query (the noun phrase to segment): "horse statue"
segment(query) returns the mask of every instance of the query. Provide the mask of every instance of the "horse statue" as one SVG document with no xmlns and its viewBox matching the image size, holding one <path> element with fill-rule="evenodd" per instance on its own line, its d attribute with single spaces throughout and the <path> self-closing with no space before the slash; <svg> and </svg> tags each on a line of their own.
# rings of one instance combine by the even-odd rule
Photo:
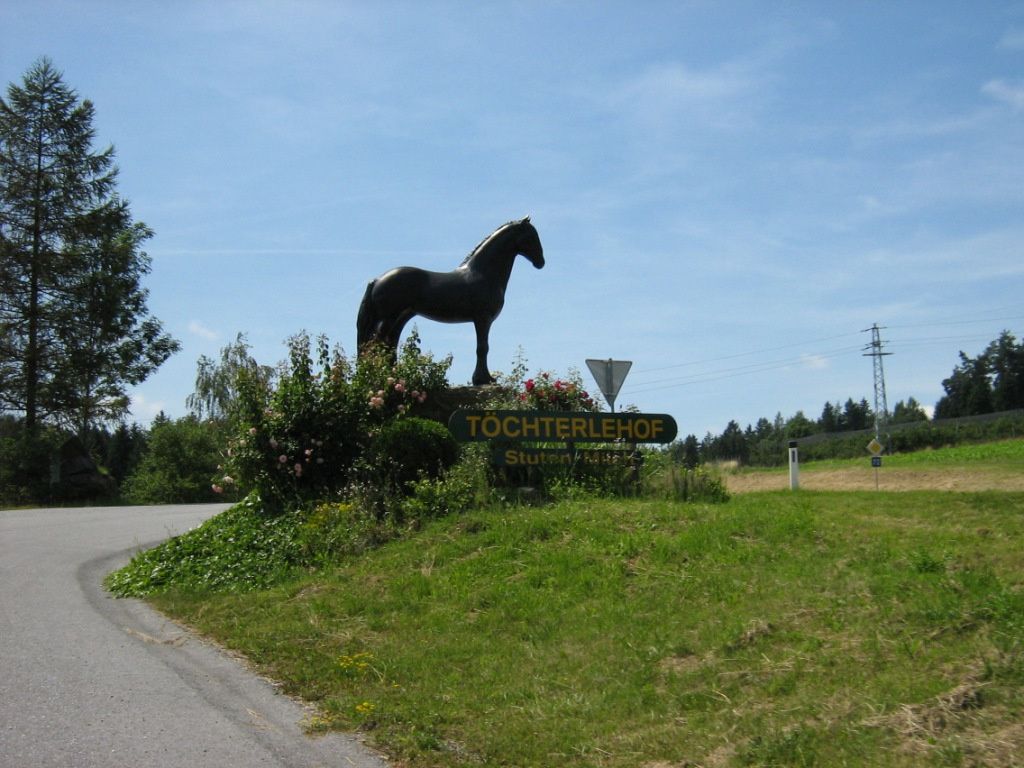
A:
<svg viewBox="0 0 1024 768">
<path fill-rule="evenodd" d="M 489 329 L 503 307 L 505 291 L 516 255 L 524 255 L 538 270 L 545 265 L 543 249 L 537 232 L 528 217 L 506 223 L 481 242 L 455 270 L 448 272 L 437 272 L 405 266 L 392 269 L 369 283 L 359 309 L 357 323 L 358 348 L 363 351 L 368 343 L 375 341 L 383 343 L 396 353 L 403 328 L 413 316 L 419 315 L 435 321 L 450 323 L 472 322 L 475 326 L 477 360 L 472 379 L 473 386 L 494 383 L 487 364 Z"/>
</svg>

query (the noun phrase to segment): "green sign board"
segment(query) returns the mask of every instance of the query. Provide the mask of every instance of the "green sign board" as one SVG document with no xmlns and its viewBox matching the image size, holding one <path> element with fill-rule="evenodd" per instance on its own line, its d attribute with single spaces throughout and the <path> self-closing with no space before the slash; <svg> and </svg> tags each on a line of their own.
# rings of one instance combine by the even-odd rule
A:
<svg viewBox="0 0 1024 768">
<path fill-rule="evenodd" d="M 455 438 L 464 442 L 483 441 L 532 442 L 669 443 L 677 436 L 677 426 L 673 417 L 663 414 L 569 412 L 500 410 L 456 410 L 451 417 L 448 425 Z"/>
</svg>

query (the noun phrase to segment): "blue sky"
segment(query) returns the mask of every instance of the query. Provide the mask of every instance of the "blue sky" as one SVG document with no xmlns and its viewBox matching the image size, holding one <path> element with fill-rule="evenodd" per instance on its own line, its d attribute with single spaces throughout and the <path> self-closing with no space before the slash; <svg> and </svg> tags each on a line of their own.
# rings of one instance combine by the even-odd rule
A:
<svg viewBox="0 0 1024 768">
<path fill-rule="evenodd" d="M 113 143 L 133 215 L 153 228 L 149 307 L 183 349 L 133 393 L 133 419 L 146 424 L 157 411 L 183 416 L 200 355 L 214 357 L 242 331 L 260 363 L 284 359 L 286 338 L 302 329 L 354 351 L 356 309 L 368 280 L 401 263 L 446 271 L 503 222 L 530 214 L 544 244 L 548 265 L 539 272 L 520 258 L 491 336 L 491 368 L 507 371 L 520 348 L 533 371 L 579 369 L 590 385 L 587 357 L 634 361 L 616 404 L 672 414 L 684 434 L 720 433 L 732 418 L 745 427 L 763 416 L 820 415 L 823 403 L 873 397 L 872 359 L 863 355 L 872 324 L 882 325 L 889 407 L 909 397 L 934 406 L 962 350 L 974 357 L 1004 329 L 1024 337 L 1024 3 L 1010 2 L 438 2 L 258 2 L 7 0 L 0 5 L 0 79 L 17 82 L 40 55 L 49 56 L 71 86 L 96 104 L 97 147 Z M 453 383 L 468 383 L 475 362 L 471 326 L 416 322 L 425 347 L 440 356 L 454 354 Z"/>
</svg>

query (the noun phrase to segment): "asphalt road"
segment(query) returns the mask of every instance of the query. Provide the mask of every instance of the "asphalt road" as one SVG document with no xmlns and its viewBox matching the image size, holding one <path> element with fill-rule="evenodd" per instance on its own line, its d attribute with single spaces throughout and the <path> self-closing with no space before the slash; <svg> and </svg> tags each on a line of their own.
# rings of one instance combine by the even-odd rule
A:
<svg viewBox="0 0 1024 768">
<path fill-rule="evenodd" d="M 191 528 L 225 507 L 219 505 L 0 511 L 0 768 L 263 768 L 311 768 L 315 767 L 382 768 L 386 763 L 352 738 L 338 734 L 307 738 L 300 727 L 307 710 L 249 671 L 238 661 L 191 635 L 138 601 L 111 599 L 101 587 L 102 577 L 128 560 L 134 551 Z"/>
</svg>

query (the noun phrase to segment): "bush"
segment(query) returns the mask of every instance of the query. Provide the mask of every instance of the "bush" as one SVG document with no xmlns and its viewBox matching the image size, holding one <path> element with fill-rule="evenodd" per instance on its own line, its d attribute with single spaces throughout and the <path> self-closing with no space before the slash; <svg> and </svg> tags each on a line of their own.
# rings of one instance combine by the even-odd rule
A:
<svg viewBox="0 0 1024 768">
<path fill-rule="evenodd" d="M 370 348 L 353 363 L 338 350 L 331 351 L 324 337 L 317 339 L 317 360 L 314 364 L 309 336 L 300 333 L 289 341 L 290 355 L 275 384 L 242 371 L 238 383 L 238 409 L 233 419 L 235 434 L 228 444 L 226 464 L 233 479 L 254 490 L 265 511 L 274 514 L 337 498 L 353 479 L 353 469 L 361 457 L 365 456 L 386 425 L 406 417 L 409 407 L 447 385 L 446 376 L 452 358 L 439 362 L 420 352 L 415 332 L 406 340 L 396 361 L 386 348 Z"/>
<path fill-rule="evenodd" d="M 408 486 L 420 479 L 437 480 L 459 459 L 460 446 L 448 429 L 437 422 L 412 417 L 397 420 L 383 426 L 371 444 L 366 459 L 369 470 L 371 481 L 400 493 L 408 492 Z"/>
<path fill-rule="evenodd" d="M 689 469 L 673 466 L 657 479 L 651 478 L 648 482 L 650 495 L 668 498 L 676 501 L 689 502 L 722 503 L 728 501 L 729 495 L 720 476 L 704 468 Z"/>
<path fill-rule="evenodd" d="M 152 427 L 147 447 L 139 464 L 122 486 L 122 495 L 128 502 L 136 504 L 199 503 L 223 500 L 216 489 L 227 485 L 230 494 L 232 484 L 230 476 L 219 476 L 216 487 L 210 480 L 220 462 L 218 432 L 209 425 L 191 416 L 175 420 L 158 417 Z"/>
<path fill-rule="evenodd" d="M 44 501 L 54 502 L 63 499 L 62 488 L 52 483 L 53 477 L 51 467 L 60 465 L 60 445 L 68 436 L 53 428 L 42 428 L 37 436 L 30 436 L 15 419 L 5 418 L 0 433 L 0 503 L 6 506 L 32 505 Z"/>
</svg>

